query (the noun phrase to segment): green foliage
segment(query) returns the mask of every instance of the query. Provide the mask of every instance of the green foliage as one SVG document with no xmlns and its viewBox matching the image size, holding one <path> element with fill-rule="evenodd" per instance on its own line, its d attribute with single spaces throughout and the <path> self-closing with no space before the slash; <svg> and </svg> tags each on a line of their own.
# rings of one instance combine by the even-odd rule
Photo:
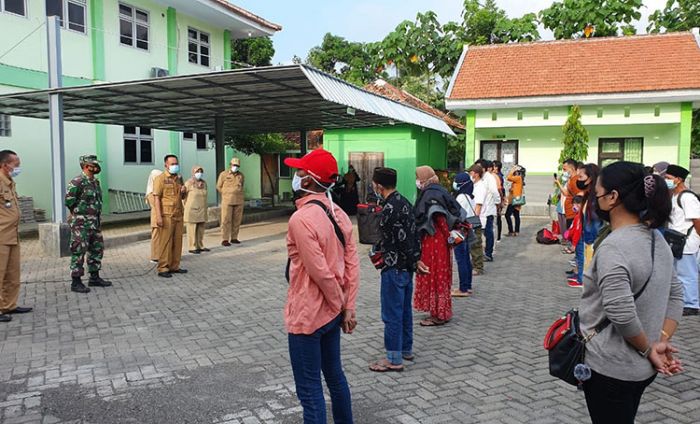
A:
<svg viewBox="0 0 700 424">
<path fill-rule="evenodd" d="M 538 40 L 540 36 L 537 28 L 537 19 L 535 13 L 529 13 L 519 18 L 512 19 L 508 18 L 504 10 L 497 7 L 495 0 L 487 0 L 481 4 L 479 0 L 464 0 L 463 22 L 460 27 L 461 31 L 457 31 L 458 39 L 463 44 L 478 45 L 530 41 Z"/>
<path fill-rule="evenodd" d="M 553 3 L 549 8 L 542 10 L 539 14 L 540 20 L 545 28 L 552 30 L 556 39 L 565 39 L 582 37 L 584 28 L 591 23 L 595 28 L 594 37 L 615 36 L 622 33 L 626 35 L 635 33 L 632 22 L 639 19 L 641 15 L 642 0 L 563 0 Z"/>
<path fill-rule="evenodd" d="M 370 54 L 371 46 L 365 43 L 353 42 L 347 41 L 345 38 L 327 33 L 324 37 L 321 45 L 311 49 L 307 57 L 307 63 L 323 71 L 337 76 L 340 78 L 357 85 L 363 85 L 368 82 L 374 80 L 374 71 Z"/>
<path fill-rule="evenodd" d="M 456 169 L 460 168 L 463 163 L 465 156 L 466 145 L 465 140 L 465 136 L 466 135 L 462 134 L 455 137 L 453 136 L 448 137 L 447 142 L 447 161 L 449 169 Z"/>
<path fill-rule="evenodd" d="M 658 10 L 650 15 L 647 31 L 651 32 L 678 31 L 688 31 L 695 27 L 700 27 L 700 1 L 696 0 L 668 0 L 663 10 Z"/>
<path fill-rule="evenodd" d="M 700 158 L 700 109 L 693 111 L 693 122 L 691 138 L 691 156 L 694 160 Z"/>
<path fill-rule="evenodd" d="M 225 144 L 247 155 L 256 154 L 260 155 L 280 153 L 295 148 L 294 144 L 287 140 L 282 134 L 276 133 L 268 133 L 266 134 L 237 134 L 232 136 L 228 136 L 225 140 Z"/>
<path fill-rule="evenodd" d="M 270 66 L 272 58 L 275 53 L 272 40 L 268 37 L 258 37 L 235 40 L 232 41 L 232 61 L 247 64 L 253 66 Z"/>
<path fill-rule="evenodd" d="M 581 122 L 581 112 L 578 106 L 574 105 L 571 109 L 567 120 L 563 127 L 563 131 L 564 137 L 562 141 L 563 147 L 559 159 L 560 168 L 564 161 L 570 158 L 579 161 L 583 161 L 587 160 L 588 154 L 588 147 L 589 137 L 587 131 Z"/>
</svg>

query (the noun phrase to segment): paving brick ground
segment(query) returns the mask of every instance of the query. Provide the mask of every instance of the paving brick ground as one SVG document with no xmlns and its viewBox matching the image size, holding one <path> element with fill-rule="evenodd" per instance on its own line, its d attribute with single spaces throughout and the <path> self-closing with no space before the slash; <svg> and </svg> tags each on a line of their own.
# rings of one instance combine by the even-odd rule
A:
<svg viewBox="0 0 700 424">
<path fill-rule="evenodd" d="M 104 275 L 115 280 L 114 288 L 95 290 L 87 296 L 70 293 L 67 281 L 67 259 L 41 258 L 35 241 L 24 242 L 22 303 L 36 307 L 35 312 L 0 326 L 0 423 L 294 423 L 302 421 L 294 392 L 281 313 L 286 293 L 283 271 L 285 259 L 284 221 L 248 225 L 243 232 L 244 245 L 229 248 L 215 247 L 210 254 L 184 256 L 183 264 L 191 273 L 167 280 L 157 277 L 148 259 L 147 242 L 107 250 Z M 543 222 L 526 219 L 523 232 L 534 236 L 507 239 L 497 246 L 496 261 L 487 268 L 487 274 L 475 280 L 476 297 L 455 300 L 455 318 L 443 328 L 415 328 L 416 362 L 401 373 L 377 374 L 367 371 L 368 363 L 382 356 L 382 324 L 379 317 L 378 276 L 365 257 L 367 247 L 362 246 L 362 283 L 358 305 L 359 326 L 355 334 L 343 337 L 344 362 L 352 392 L 357 423 L 588 423 L 582 393 L 549 377 L 541 339 L 550 321 L 576 303 L 580 292 L 563 284 L 566 257 L 554 246 L 535 245 L 534 233 Z M 672 378 L 659 378 L 645 394 L 638 418 L 639 423 L 692 423 L 700 421 L 700 318 L 684 318 L 675 339 L 682 352 L 687 372 Z M 217 233 L 208 232 L 206 241 L 211 246 L 218 246 Z"/>
</svg>

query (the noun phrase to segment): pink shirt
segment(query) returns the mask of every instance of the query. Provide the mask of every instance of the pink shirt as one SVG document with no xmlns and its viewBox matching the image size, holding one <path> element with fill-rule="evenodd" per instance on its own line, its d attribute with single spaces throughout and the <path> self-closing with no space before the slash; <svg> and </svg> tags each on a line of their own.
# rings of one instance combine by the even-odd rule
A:
<svg viewBox="0 0 700 424">
<path fill-rule="evenodd" d="M 334 203 L 335 218 L 347 242 L 344 249 L 336 234 L 332 223 L 322 208 L 315 204 L 307 204 L 312 200 L 321 200 L 328 208 L 331 204 L 324 194 L 314 194 L 303 197 L 296 202 L 298 210 L 290 218 L 287 237 L 288 254 L 291 261 L 288 297 L 284 313 L 287 332 L 294 334 L 311 334 L 334 319 L 344 310 L 354 310 L 359 284 L 359 260 L 352 231 L 352 224 L 347 214 Z"/>
</svg>

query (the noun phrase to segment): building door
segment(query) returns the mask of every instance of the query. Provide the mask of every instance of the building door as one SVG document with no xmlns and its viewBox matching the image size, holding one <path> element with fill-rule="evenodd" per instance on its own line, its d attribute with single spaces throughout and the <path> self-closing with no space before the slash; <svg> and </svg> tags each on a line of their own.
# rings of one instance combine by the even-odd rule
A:
<svg viewBox="0 0 700 424">
<path fill-rule="evenodd" d="M 275 190 L 278 177 L 278 157 L 274 154 L 266 154 L 261 156 L 261 196 L 268 199 L 272 198 L 274 194 L 277 194 Z"/>
<path fill-rule="evenodd" d="M 489 161 L 500 160 L 503 164 L 502 172 L 506 175 L 512 166 L 518 163 L 518 154 L 519 140 L 483 140 L 481 143 L 481 152 L 480 157 Z"/>
<path fill-rule="evenodd" d="M 624 160 L 639 163 L 643 163 L 643 138 L 599 138 L 598 163 L 601 168 L 611 163 Z"/>
<path fill-rule="evenodd" d="M 368 191 L 368 186 L 371 182 L 373 172 L 376 167 L 384 167 L 384 153 L 380 152 L 349 152 L 349 164 L 353 165 L 354 168 L 360 178 L 360 182 L 358 185 L 358 190 L 360 202 L 365 202 Z"/>
</svg>

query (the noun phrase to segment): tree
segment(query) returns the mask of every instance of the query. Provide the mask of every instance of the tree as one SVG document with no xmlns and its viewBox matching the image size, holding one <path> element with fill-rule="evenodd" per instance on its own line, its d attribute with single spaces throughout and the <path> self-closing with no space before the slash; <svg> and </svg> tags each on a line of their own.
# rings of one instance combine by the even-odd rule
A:
<svg viewBox="0 0 700 424">
<path fill-rule="evenodd" d="M 579 106 L 573 105 L 571 109 L 567 120 L 563 127 L 563 131 L 564 137 L 562 141 L 563 147 L 559 159 L 560 168 L 564 161 L 570 158 L 579 161 L 583 161 L 587 160 L 588 154 L 588 146 L 589 138 L 587 130 L 581 123 L 581 112 Z"/>
<path fill-rule="evenodd" d="M 251 38 L 232 40 L 232 62 L 246 64 L 252 66 L 270 66 L 272 58 L 275 52 L 272 40 L 268 37 Z"/>
<path fill-rule="evenodd" d="M 287 140 L 282 134 L 276 133 L 268 133 L 266 134 L 237 134 L 232 136 L 228 136 L 225 140 L 225 145 L 230 146 L 246 155 L 256 154 L 260 156 L 264 172 L 274 192 L 278 193 L 278 180 L 274 177 L 261 156 L 269 154 L 279 154 L 295 147 L 292 143 Z M 272 202 L 272 206 L 275 206 L 273 195 Z"/>
<path fill-rule="evenodd" d="M 696 0 L 668 0 L 663 10 L 657 10 L 650 15 L 647 31 L 652 32 L 659 32 L 688 31 L 693 28 L 700 27 L 700 2 Z M 693 125 L 691 139 L 691 158 L 700 158 L 700 110 L 693 111 Z"/>
<path fill-rule="evenodd" d="M 375 70 L 372 64 L 373 62 L 369 53 L 369 48 L 365 43 L 351 42 L 342 37 L 327 33 L 324 37 L 321 45 L 311 49 L 307 57 L 307 63 L 323 71 L 337 76 L 340 78 L 357 85 L 362 85 L 373 80 L 375 75 Z"/>
<path fill-rule="evenodd" d="M 593 37 L 615 36 L 621 33 L 627 35 L 636 33 L 632 23 L 641 17 L 640 9 L 642 5 L 642 0 L 564 0 L 553 3 L 549 8 L 542 10 L 539 14 L 540 20 L 544 27 L 553 31 L 556 39 L 580 38 L 586 26 L 590 24 L 594 26 Z"/>
</svg>

